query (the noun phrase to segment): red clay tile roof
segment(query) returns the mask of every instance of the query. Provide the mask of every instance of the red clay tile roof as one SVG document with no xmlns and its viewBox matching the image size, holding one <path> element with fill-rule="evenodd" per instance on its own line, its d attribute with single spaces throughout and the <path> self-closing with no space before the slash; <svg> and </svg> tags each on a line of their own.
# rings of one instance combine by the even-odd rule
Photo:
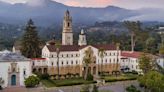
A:
<svg viewBox="0 0 164 92">
<path fill-rule="evenodd" d="M 121 56 L 125 57 L 138 58 L 139 58 L 142 52 L 137 52 L 133 51 L 135 52 L 127 51 L 122 51 L 121 54 Z"/>
<path fill-rule="evenodd" d="M 61 45 L 60 47 L 60 51 L 79 51 L 79 50 L 84 48 L 88 46 L 90 45 L 87 45 L 81 46 L 77 45 Z M 111 44 L 106 44 L 108 45 L 91 45 L 92 46 L 98 49 L 103 48 L 105 50 L 116 50 L 116 46 Z M 48 48 L 50 52 L 55 52 L 56 50 L 56 49 L 55 45 L 47 45 L 47 49 Z"/>
<path fill-rule="evenodd" d="M 101 49 L 108 50 L 117 50 L 117 49 L 116 45 L 112 44 L 103 44 L 101 45 L 91 45 L 94 47 L 98 49 L 103 48 Z"/>
<path fill-rule="evenodd" d="M 77 45 L 61 45 L 60 47 L 60 51 L 78 51 L 79 50 L 79 46 Z M 56 49 L 55 45 L 47 45 L 48 48 L 50 52 L 55 52 L 56 50 Z"/>
</svg>

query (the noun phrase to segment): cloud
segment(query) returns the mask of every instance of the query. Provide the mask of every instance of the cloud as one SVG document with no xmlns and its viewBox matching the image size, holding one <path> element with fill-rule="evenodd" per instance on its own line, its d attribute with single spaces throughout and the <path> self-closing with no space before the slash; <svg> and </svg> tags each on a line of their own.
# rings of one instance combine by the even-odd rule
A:
<svg viewBox="0 0 164 92">
<path fill-rule="evenodd" d="M 73 6 L 78 6 L 93 7 L 105 7 L 109 5 L 112 5 L 116 6 L 130 9 L 143 8 L 162 8 L 164 9 L 163 3 L 164 5 L 164 0 L 52 0 L 55 1 L 62 3 L 66 5 Z M 31 1 L 29 2 L 31 2 L 30 5 L 40 5 L 44 2 L 41 2 L 44 0 L 0 0 L 1 1 L 12 3 L 23 3 Z"/>
<path fill-rule="evenodd" d="M 28 0 L 26 3 L 31 6 L 40 6 L 44 5 L 45 1 L 46 0 Z"/>
<path fill-rule="evenodd" d="M 27 1 L 25 0 L 0 0 L 1 1 L 2 1 L 13 4 L 16 3 L 25 3 Z"/>
<path fill-rule="evenodd" d="M 104 7 L 110 5 L 113 0 L 61 0 L 63 1 L 59 0 L 55 0 L 55 1 L 64 3 L 65 4 L 71 6 L 80 6 L 93 7 Z"/>
<path fill-rule="evenodd" d="M 71 6 L 80 6 L 81 4 L 77 1 L 66 1 L 65 4 Z"/>
</svg>

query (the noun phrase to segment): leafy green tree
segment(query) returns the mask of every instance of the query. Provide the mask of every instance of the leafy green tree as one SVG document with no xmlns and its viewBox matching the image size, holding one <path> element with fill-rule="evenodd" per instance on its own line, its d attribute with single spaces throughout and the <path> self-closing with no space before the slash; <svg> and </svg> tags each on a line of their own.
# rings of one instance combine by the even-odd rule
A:
<svg viewBox="0 0 164 92">
<path fill-rule="evenodd" d="M 131 38 L 131 50 L 134 51 L 135 44 L 136 38 L 135 36 L 137 35 L 137 32 L 141 31 L 141 23 L 138 21 L 125 21 L 124 24 L 130 32 Z"/>
<path fill-rule="evenodd" d="M 155 63 L 153 59 L 151 58 L 150 57 L 150 56 L 145 53 L 141 54 L 141 55 L 139 59 L 139 66 L 143 73 L 145 74 L 150 71 L 154 69 Z"/>
<path fill-rule="evenodd" d="M 138 80 L 140 83 L 146 87 L 146 90 L 144 91 L 149 92 L 164 92 L 164 88 L 163 90 L 164 86 L 164 83 L 163 85 L 164 81 L 164 75 L 163 75 L 156 71 L 151 71 L 149 72 L 143 76 L 141 76 Z"/>
<path fill-rule="evenodd" d="M 33 21 L 30 19 L 27 24 L 25 30 L 25 32 L 22 39 L 21 44 L 21 50 L 22 54 L 28 58 L 35 58 L 40 57 L 41 51 L 40 47 L 39 46 L 40 43 L 39 38 L 37 33 L 36 28 Z"/>
<path fill-rule="evenodd" d="M 98 86 L 94 85 L 93 84 L 93 88 L 92 92 L 100 92 L 98 90 Z"/>
<path fill-rule="evenodd" d="M 34 87 L 38 85 L 40 81 L 38 77 L 36 76 L 30 76 L 26 79 L 25 80 L 24 82 L 26 87 Z"/>
<path fill-rule="evenodd" d="M 157 46 L 156 41 L 153 37 L 149 37 L 146 41 L 146 52 L 154 54 L 157 52 Z"/>
</svg>

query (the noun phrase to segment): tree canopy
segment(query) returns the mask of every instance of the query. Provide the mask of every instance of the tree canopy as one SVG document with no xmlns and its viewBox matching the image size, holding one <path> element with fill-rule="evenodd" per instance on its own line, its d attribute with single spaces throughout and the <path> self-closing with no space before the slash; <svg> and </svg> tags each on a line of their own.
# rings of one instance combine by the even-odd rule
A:
<svg viewBox="0 0 164 92">
<path fill-rule="evenodd" d="M 39 48 L 40 42 L 36 29 L 36 28 L 32 20 L 30 19 L 27 24 L 25 30 L 25 32 L 22 39 L 21 44 L 21 50 L 22 54 L 28 58 L 36 58 L 40 57 L 41 51 L 40 46 Z"/>
</svg>

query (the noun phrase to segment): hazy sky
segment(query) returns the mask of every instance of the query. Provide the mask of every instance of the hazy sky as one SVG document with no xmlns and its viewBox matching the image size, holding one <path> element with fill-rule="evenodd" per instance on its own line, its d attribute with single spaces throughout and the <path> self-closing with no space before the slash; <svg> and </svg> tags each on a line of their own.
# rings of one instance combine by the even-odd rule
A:
<svg viewBox="0 0 164 92">
<path fill-rule="evenodd" d="M 70 6 L 80 6 L 84 7 L 82 6 L 89 7 L 105 7 L 109 5 L 113 5 L 125 8 L 133 9 L 138 8 L 163 8 L 164 10 L 164 0 L 53 0 Z M 11 3 L 20 3 L 30 1 L 37 3 L 38 2 L 39 4 L 40 0 L 0 0 L 1 1 L 3 1 Z"/>
</svg>

